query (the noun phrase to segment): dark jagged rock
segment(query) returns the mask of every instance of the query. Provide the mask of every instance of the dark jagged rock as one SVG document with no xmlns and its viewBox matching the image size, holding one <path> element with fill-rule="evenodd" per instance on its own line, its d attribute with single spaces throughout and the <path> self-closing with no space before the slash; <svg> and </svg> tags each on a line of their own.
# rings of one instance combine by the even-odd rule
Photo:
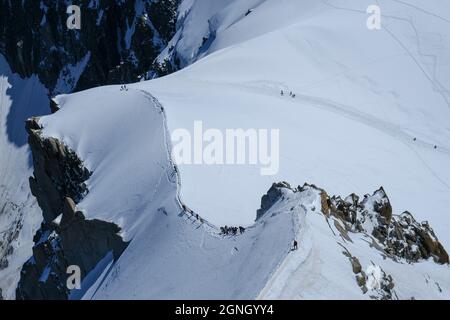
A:
<svg viewBox="0 0 450 320">
<path fill-rule="evenodd" d="M 271 208 L 273 204 L 282 198 L 283 192 L 282 194 L 282 189 L 285 188 L 290 189 L 290 185 L 286 182 L 281 182 L 279 183 L 274 183 L 268 191 L 267 194 L 262 197 L 261 201 L 261 205 L 260 209 L 257 210 L 257 215 L 256 219 L 258 220 L 259 219 L 264 215 L 267 210 Z"/>
<path fill-rule="evenodd" d="M 383 188 L 381 186 L 380 189 L 374 192 L 374 193 L 371 198 L 373 199 L 373 210 L 379 214 L 379 222 L 385 225 L 389 225 L 391 221 L 392 215 L 392 207 L 388 198 Z M 367 204 L 367 199 L 370 199 L 370 197 L 366 197 L 363 201 L 362 205 L 366 206 Z"/>
<path fill-rule="evenodd" d="M 283 189 L 288 189 L 293 192 L 302 192 L 313 188 L 320 194 L 322 207 L 321 211 L 328 218 L 333 217 L 335 227 L 346 241 L 351 241 L 348 232 L 361 232 L 372 235 L 375 242 L 373 246 L 382 251 L 388 256 L 395 259 L 404 259 L 411 263 L 433 258 L 435 262 L 442 264 L 449 264 L 450 262 L 448 254 L 427 222 L 418 223 L 410 212 L 405 212 L 400 215 L 393 215 L 392 206 L 385 191 L 382 186 L 371 195 L 365 195 L 361 202 L 359 196 L 354 193 L 343 199 L 339 196 L 329 197 L 325 190 L 306 183 L 296 189 L 290 187 L 288 182 L 274 183 L 267 193 L 262 199 L 260 208 L 257 213 L 257 220 L 283 197 Z"/>
<path fill-rule="evenodd" d="M 387 231 L 386 243 L 387 251 L 401 257 L 413 262 L 419 261 L 421 259 L 427 259 L 431 257 L 437 262 L 442 264 L 449 263 L 449 257 L 442 245 L 438 240 L 432 229 L 427 222 L 418 223 L 409 212 L 404 212 L 399 217 L 394 219 Z"/>
<path fill-rule="evenodd" d="M 33 154 L 34 176 L 30 178 L 30 186 L 32 193 L 38 201 L 38 203 L 43 212 L 44 219 L 47 223 L 53 221 L 62 211 L 64 198 L 69 197 L 78 203 L 88 192 L 85 182 L 90 176 L 91 172 L 84 167 L 82 162 L 74 152 L 54 138 L 46 138 L 42 137 L 40 128 L 37 118 L 32 118 L 26 122 L 26 128 L 29 135 L 29 145 Z"/>
<path fill-rule="evenodd" d="M 339 197 L 333 197 L 330 199 L 331 203 L 331 212 L 333 216 L 348 224 L 353 232 L 368 232 L 379 242 L 379 246 L 387 253 L 392 256 L 405 259 L 410 262 L 416 262 L 420 260 L 432 258 L 437 262 L 443 264 L 449 263 L 449 256 L 427 222 L 418 223 L 409 212 L 405 212 L 398 216 L 392 215 L 392 207 L 388 198 L 383 188 L 381 188 L 372 195 L 365 195 L 363 200 L 359 203 L 359 197 L 353 194 L 348 197 L 344 200 Z M 366 230 L 367 226 L 370 226 L 371 230 Z"/>
<path fill-rule="evenodd" d="M 114 259 L 118 258 L 126 247 L 126 243 L 119 237 L 120 228 L 115 224 L 97 220 L 86 220 L 83 214 L 75 209 L 75 205 L 72 199 L 66 197 L 63 214 L 60 224 L 54 223 L 43 227 L 33 248 L 33 256 L 24 266 L 21 273 L 21 278 L 16 293 L 16 299 L 68 299 L 70 292 L 65 283 L 69 275 L 65 272 L 69 266 L 76 265 L 80 267 L 82 279 L 111 251 Z"/>
<path fill-rule="evenodd" d="M 37 73 L 42 83 L 54 94 L 64 91 L 68 92 L 77 91 L 101 85 L 135 82 L 140 80 L 140 76 L 146 74 L 151 70 L 154 60 L 165 47 L 176 31 L 177 10 L 180 0 L 132 0 L 122 1 L 110 0 L 100 1 L 95 4 L 90 0 L 81 0 L 74 3 L 81 8 L 81 30 L 69 30 L 66 25 L 69 16 L 66 11 L 71 2 L 64 1 L 34 0 L 14 1 L 0 0 L 0 53 L 4 55 L 13 71 L 25 78 Z M 75 66 L 81 63 L 86 66 L 79 79 L 72 73 L 70 66 Z M 63 80 L 62 88 L 57 88 L 58 78 Z"/>
<path fill-rule="evenodd" d="M 352 269 L 355 274 L 357 274 L 361 272 L 362 271 L 362 267 L 359 261 L 356 257 L 352 257 L 351 256 L 350 261 L 352 265 Z"/>
<path fill-rule="evenodd" d="M 82 212 L 76 210 L 76 205 L 88 192 L 85 182 L 92 174 L 85 167 L 74 151 L 56 139 L 42 136 L 38 118 L 32 118 L 27 121 L 26 128 L 29 135 L 29 143 L 32 151 L 34 168 L 34 176 L 30 178 L 30 185 L 32 192 L 43 212 L 44 221 L 34 237 L 33 255 L 23 266 L 19 283 L 16 292 L 16 299 L 69 299 L 70 292 L 66 285 L 68 276 L 67 268 L 74 264 L 80 268 L 82 279 L 94 269 L 98 263 L 111 252 L 114 260 L 118 258 L 127 246 L 119 234 L 121 229 L 113 223 L 97 220 L 87 220 Z M 55 221 L 60 216 L 60 222 Z"/>
<path fill-rule="evenodd" d="M 56 112 L 60 109 L 58 105 L 54 100 L 55 99 L 50 99 L 50 107 L 51 113 L 55 113 Z"/>
</svg>

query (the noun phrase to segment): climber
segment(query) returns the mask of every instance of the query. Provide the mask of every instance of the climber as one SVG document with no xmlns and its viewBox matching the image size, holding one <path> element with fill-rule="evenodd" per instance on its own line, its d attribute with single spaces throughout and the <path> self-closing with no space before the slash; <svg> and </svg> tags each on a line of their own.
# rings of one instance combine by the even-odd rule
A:
<svg viewBox="0 0 450 320">
<path fill-rule="evenodd" d="M 417 139 L 418 138 L 414 137 L 413 141 L 416 141 Z"/>
<path fill-rule="evenodd" d="M 437 145 L 436 146 L 435 144 L 434 149 L 437 149 Z"/>
<path fill-rule="evenodd" d="M 282 89 L 280 93 L 281 95 L 282 97 L 284 95 L 284 91 Z"/>
<path fill-rule="evenodd" d="M 293 245 L 293 250 L 297 250 L 298 248 L 298 244 L 296 240 L 294 240 Z"/>
<path fill-rule="evenodd" d="M 189 213 L 191 216 L 193 213 L 193 211 L 188 207 L 184 204 L 182 204 L 182 207 L 183 211 Z"/>
</svg>

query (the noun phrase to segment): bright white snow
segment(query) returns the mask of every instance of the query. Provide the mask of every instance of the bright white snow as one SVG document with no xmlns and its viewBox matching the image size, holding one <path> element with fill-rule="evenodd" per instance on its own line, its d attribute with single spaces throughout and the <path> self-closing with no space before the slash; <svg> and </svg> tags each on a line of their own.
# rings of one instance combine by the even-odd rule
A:
<svg viewBox="0 0 450 320">
<path fill-rule="evenodd" d="M 446 209 L 450 206 L 450 98 L 449 5 L 441 1 L 379 1 L 382 12 L 382 31 L 371 31 L 366 28 L 367 8 L 371 1 L 301 1 L 295 0 L 233 1 L 226 5 L 198 0 L 194 2 L 186 19 L 197 13 L 212 18 L 209 26 L 185 25 L 177 49 L 185 55 L 187 63 L 203 58 L 181 71 L 160 79 L 127 86 L 129 91 L 120 91 L 119 86 L 103 87 L 56 98 L 62 109 L 53 115 L 41 119 L 45 135 L 59 138 L 74 149 L 93 173 L 88 182 L 89 194 L 78 206 L 88 217 L 117 222 L 123 229 L 123 236 L 132 243 L 92 294 L 93 298 L 254 298 L 258 296 L 273 298 L 367 298 L 357 285 L 349 262 L 320 214 L 301 211 L 277 213 L 276 209 L 238 238 L 221 239 L 213 228 L 181 213 L 180 201 L 215 225 L 252 225 L 262 196 L 274 181 L 284 180 L 294 183 L 312 182 L 324 188 L 331 194 L 365 193 L 384 185 L 396 213 L 408 209 L 419 219 L 428 220 L 445 247 L 450 249 L 450 217 Z M 202 120 L 205 126 L 222 130 L 235 128 L 280 129 L 280 172 L 275 176 L 261 176 L 256 166 L 181 165 L 177 176 L 170 158 L 170 132 L 180 128 L 191 130 L 195 120 Z M 448 268 L 428 262 L 408 266 L 385 260 L 361 238 L 345 246 L 367 269 L 371 260 L 397 279 L 399 298 L 448 298 Z M 199 46 L 208 27 L 215 32 L 213 42 L 199 51 Z M 297 232 L 301 235 L 299 250 L 284 259 Z M 297 97 L 280 96 L 280 90 L 293 91 Z M 443 294 L 436 289 L 435 281 L 445 288 Z M 423 280 L 411 283 L 410 277 Z M 248 8 L 254 11 L 245 17 Z"/>
<path fill-rule="evenodd" d="M 181 198 L 215 224 L 252 224 L 261 196 L 274 181 L 286 180 L 292 183 L 314 182 L 334 194 L 365 193 L 384 185 L 396 211 L 409 210 L 420 219 L 429 219 L 446 246 L 450 247 L 450 219 L 446 209 L 450 204 L 450 94 L 446 88 L 450 86 L 450 49 L 448 45 L 450 10 L 448 3 L 441 1 L 423 2 L 378 1 L 382 11 L 382 30 L 372 32 L 366 28 L 367 8 L 372 1 L 271 1 L 267 0 L 249 15 L 218 33 L 209 50 L 224 48 L 173 75 L 133 86 L 153 93 L 165 107 L 170 131 L 180 128 L 192 130 L 194 121 L 202 119 L 204 126 L 224 130 L 228 128 L 279 128 L 281 139 L 280 174 L 270 177 L 261 177 L 256 166 L 181 166 Z M 272 31 L 245 41 L 256 30 L 265 30 L 268 24 Z M 293 91 L 297 97 L 280 96 L 280 90 Z M 222 11 L 231 14 L 232 10 L 228 7 Z"/>
</svg>

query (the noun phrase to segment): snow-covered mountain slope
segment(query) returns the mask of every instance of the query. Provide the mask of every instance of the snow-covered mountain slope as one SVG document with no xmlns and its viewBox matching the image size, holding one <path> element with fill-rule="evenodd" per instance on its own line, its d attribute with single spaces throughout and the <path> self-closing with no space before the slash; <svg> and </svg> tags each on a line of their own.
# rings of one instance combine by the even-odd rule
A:
<svg viewBox="0 0 450 320">
<path fill-rule="evenodd" d="M 115 86 L 89 90 L 66 96 L 59 96 L 56 100 L 61 110 L 47 117 L 41 117 L 40 124 L 44 127 L 43 135 L 56 138 L 74 150 L 83 161 L 86 168 L 93 173 L 87 182 L 89 193 L 78 206 L 90 218 L 117 222 L 124 230 L 124 240 L 131 240 L 136 234 L 136 230 L 149 216 L 146 212 L 155 206 L 161 197 L 165 197 L 166 192 L 159 189 L 163 181 L 173 174 L 173 169 L 169 160 L 165 137 L 165 129 L 162 113 L 149 94 L 138 90 L 121 91 Z"/>
<path fill-rule="evenodd" d="M 0 286 L 3 298 L 13 298 L 16 285 L 19 279 L 21 268 L 25 261 L 30 257 L 33 237 L 42 219 L 39 208 L 29 189 L 28 179 L 31 174 L 31 156 L 27 144 L 27 136 L 24 130 L 24 121 L 35 113 L 40 114 L 46 113 L 48 109 L 48 102 L 47 91 L 36 77 L 22 79 L 17 75 L 11 72 L 4 58 L 0 54 L 0 119 L 1 123 L 0 138 Z"/>
<path fill-rule="evenodd" d="M 316 8 L 320 8 L 319 1 L 279 1 L 276 5 L 273 1 L 263 0 L 248 0 L 244 1 L 236 0 L 227 1 L 215 0 L 183 0 L 178 8 L 177 32 L 171 40 L 165 50 L 161 52 L 157 59 L 161 63 L 167 60 L 175 64 L 174 68 L 182 68 L 213 52 L 265 34 L 294 23 L 301 18 L 304 12 L 308 13 Z M 274 10 L 282 13 L 283 17 L 279 18 L 273 14 Z"/>
<path fill-rule="evenodd" d="M 321 201 L 320 190 L 306 185 L 301 191 L 285 192 L 287 196 L 274 205 L 269 212 L 289 212 L 293 216 L 296 235 L 295 236 L 299 243 L 299 249 L 290 253 L 277 270 L 261 292 L 258 298 L 263 299 L 332 299 L 450 299 L 450 288 L 448 279 L 449 265 L 439 265 L 430 260 L 418 263 L 410 264 L 403 260 L 393 260 L 377 250 L 377 241 L 366 232 L 347 232 L 346 223 L 332 215 L 327 217 L 319 208 L 323 208 Z M 377 200 L 377 192 L 371 197 L 367 197 L 369 203 Z M 371 211 L 366 204 L 365 210 Z"/>
<path fill-rule="evenodd" d="M 90 191 L 77 207 L 90 219 L 97 219 L 117 223 L 123 228 L 122 237 L 131 242 L 119 260 L 112 268 L 110 264 L 95 284 L 83 293 L 85 298 L 118 298 L 131 299 L 156 298 L 255 298 L 268 280 L 270 275 L 284 257 L 294 235 L 289 214 L 269 217 L 248 229 L 238 237 L 220 235 L 220 230 L 184 208 L 178 197 L 178 177 L 172 164 L 165 134 L 164 116 L 157 101 L 146 92 L 132 89 L 118 93 L 118 87 L 104 87 L 57 98 L 57 102 L 61 109 L 53 115 L 39 119 L 45 136 L 55 137 L 77 152 L 84 161 L 84 165 L 93 173 L 87 184 Z"/>
<path fill-rule="evenodd" d="M 23 263 L 31 257 L 32 239 L 43 216 L 30 192 L 28 178 L 33 174 L 31 154 L 27 145 L 27 135 L 24 125 L 25 120 L 32 116 L 39 116 L 50 112 L 48 95 L 67 93 L 105 84 L 138 81 L 146 75 L 153 76 L 161 71 L 152 63 L 174 34 L 178 0 L 167 0 L 99 1 L 83 0 L 76 3 L 81 9 L 82 21 L 80 31 L 66 28 L 68 16 L 67 8 L 74 3 L 65 0 L 51 1 L 0 1 L 0 72 L 1 86 L 0 115 L 2 132 L 0 138 L 0 296 L 9 299 L 13 298 Z"/>
<path fill-rule="evenodd" d="M 135 238 L 116 264 L 108 268 L 105 275 L 99 278 L 84 299 L 178 299 L 206 299 L 325 299 L 450 299 L 449 266 L 437 264 L 431 259 L 412 264 L 388 254 L 381 249 L 381 244 L 376 238 L 365 232 L 346 232 L 347 224 L 334 215 L 336 208 L 331 209 L 332 215 L 324 214 L 321 191 L 312 185 L 297 189 L 279 187 L 280 196 L 254 225 L 236 234 L 220 234 L 186 212 L 175 215 L 179 207 L 173 207 L 172 201 L 165 204 L 164 211 L 154 215 L 149 225 L 145 225 L 146 230 L 163 230 L 165 232 L 143 233 Z M 358 212 L 358 219 L 367 214 L 375 214 L 370 204 L 380 199 L 378 191 L 364 203 L 366 211 Z M 299 242 L 299 250 L 292 250 L 292 238 Z"/>
<path fill-rule="evenodd" d="M 363 193 L 384 186 L 395 212 L 411 211 L 418 220 L 428 220 L 445 248 L 450 248 L 448 208 L 450 204 L 450 127 L 448 43 L 448 4 L 441 1 L 378 1 L 382 11 L 382 30 L 370 31 L 366 27 L 368 1 L 302 1 L 294 0 L 234 1 L 223 7 L 216 1 L 190 2 L 187 22 L 197 12 L 202 17 L 215 17 L 214 37 L 205 40 L 206 47 L 198 50 L 183 37 L 197 35 L 187 23 L 177 49 L 187 55 L 186 63 L 204 57 L 182 71 L 160 79 L 129 85 L 125 91 L 118 86 L 101 87 L 55 98 L 61 110 L 40 120 L 44 136 L 56 138 L 74 150 L 92 174 L 87 183 L 90 192 L 76 206 L 89 219 L 98 219 L 119 224 L 123 238 L 132 241 L 117 262 L 108 266 L 96 283 L 83 293 L 85 298 L 350 298 L 386 297 L 387 287 L 392 298 L 449 298 L 448 267 L 424 260 L 410 265 L 404 260 L 395 261 L 363 240 L 371 236 L 370 231 L 355 233 L 343 238 L 318 209 L 321 198 L 316 192 L 285 190 L 287 196 L 253 224 L 261 198 L 274 181 L 313 182 L 333 194 Z M 182 128 L 193 134 L 194 121 L 202 121 L 205 129 L 280 129 L 279 170 L 276 175 L 262 176 L 257 165 L 180 165 L 170 157 L 171 133 Z M 366 284 L 376 292 L 364 291 L 355 279 L 349 257 L 357 257 L 367 276 Z M 248 227 L 242 235 L 224 236 L 215 226 L 231 225 Z M 299 250 L 289 254 L 293 238 L 299 238 Z M 392 291 L 389 275 L 395 280 L 395 295 Z"/>
<path fill-rule="evenodd" d="M 169 129 L 185 128 L 193 133 L 194 121 L 202 119 L 204 128 L 268 128 L 280 128 L 280 170 L 277 176 L 260 176 L 258 167 L 181 165 L 182 198 L 216 224 L 251 224 L 260 195 L 275 181 L 313 181 L 335 194 L 348 194 L 356 190 L 367 191 L 385 185 L 395 208 L 412 210 L 421 218 L 433 221 L 446 246 L 450 245 L 446 232 L 450 226 L 447 209 L 450 199 L 450 146 L 450 119 L 448 63 L 449 49 L 445 44 L 448 38 L 448 4 L 442 1 L 422 2 L 380 1 L 383 29 L 371 31 L 366 28 L 366 10 L 371 1 L 266 1 L 249 15 L 217 35 L 210 48 L 226 46 L 228 39 L 237 37 L 237 43 L 204 58 L 176 74 L 153 81 L 139 84 L 135 88 L 147 90 L 157 97 L 166 109 Z M 291 21 L 287 27 L 282 23 L 270 32 L 242 43 L 239 35 L 250 33 L 266 22 L 269 11 L 272 21 Z M 296 99 L 280 94 L 280 90 L 296 92 Z M 289 20 L 295 13 L 299 16 L 296 21 Z M 252 24 L 247 25 L 246 19 L 254 19 Z"/>
</svg>

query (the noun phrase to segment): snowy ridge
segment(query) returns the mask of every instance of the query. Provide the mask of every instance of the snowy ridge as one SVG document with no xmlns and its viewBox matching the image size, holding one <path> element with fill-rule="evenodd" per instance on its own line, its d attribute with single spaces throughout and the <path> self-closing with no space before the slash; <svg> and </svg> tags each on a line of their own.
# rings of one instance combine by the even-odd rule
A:
<svg viewBox="0 0 450 320">
<path fill-rule="evenodd" d="M 89 119 L 83 119 L 85 108 L 90 108 L 86 100 L 93 95 L 85 92 L 70 96 L 61 96 L 56 99 L 60 107 L 58 112 L 40 120 L 45 135 L 57 137 L 79 153 L 85 164 L 94 173 L 88 183 L 90 192 L 78 206 L 90 220 L 95 218 L 118 223 L 124 229 L 123 238 L 132 241 L 115 265 L 96 283 L 102 286 L 89 289 L 89 298 L 108 299 L 122 298 L 126 299 L 203 298 L 255 298 L 272 272 L 287 253 L 292 237 L 288 215 L 277 215 L 258 222 L 239 236 L 222 236 L 218 229 L 184 208 L 177 198 L 177 180 L 168 158 L 169 150 L 164 147 L 171 141 L 163 139 L 163 116 L 161 105 L 148 93 L 131 89 L 126 92 L 120 92 L 117 87 L 93 89 L 106 92 L 95 97 L 95 102 L 105 107 L 92 110 Z M 87 132 L 78 128 L 79 124 L 72 120 L 97 121 L 96 112 L 113 116 L 113 112 L 120 113 L 121 117 L 108 119 L 116 125 L 86 135 L 86 140 L 76 134 Z M 147 129 L 151 125 L 158 134 L 150 142 L 144 134 L 141 139 L 124 131 L 114 133 L 119 127 L 128 128 L 132 124 L 136 125 L 138 118 Z M 139 196 L 148 202 L 143 210 L 121 211 L 116 209 L 124 204 L 123 199 L 132 199 L 134 190 L 147 192 Z M 92 141 L 94 136 L 102 142 L 104 137 L 110 141 L 113 134 L 119 134 L 123 143 L 109 144 L 107 148 L 98 148 L 98 141 Z M 142 149 L 138 164 L 129 167 L 129 155 L 135 152 L 136 145 Z M 64 134 L 55 134 L 56 125 L 61 125 L 60 119 L 71 119 L 70 123 L 64 123 Z M 111 188 L 110 176 L 116 177 L 120 184 L 118 188 Z M 108 168 L 107 177 L 99 175 L 104 167 Z M 140 161 L 154 164 L 150 166 L 139 165 Z M 267 249 L 272 247 L 273 254 L 267 257 Z M 124 105 L 123 98 L 134 103 Z M 141 170 L 127 170 L 138 165 Z M 120 164 L 123 160 L 126 164 L 123 171 Z M 76 106 L 70 102 L 75 95 Z M 145 184 L 131 186 L 138 181 Z M 285 233 L 278 231 L 288 228 Z M 107 163 L 114 160 L 114 165 Z M 153 158 L 158 154 L 159 160 Z"/>
<path fill-rule="evenodd" d="M 132 89 L 122 92 L 116 87 L 94 89 L 99 93 L 85 92 L 69 96 L 61 96 L 56 99 L 61 109 L 56 113 L 41 119 L 45 134 L 61 139 L 79 153 L 94 175 L 89 181 L 90 194 L 78 205 L 89 219 L 97 218 L 118 223 L 124 230 L 123 236 L 132 242 L 115 264 L 109 265 L 84 298 L 89 299 L 108 299 L 223 298 L 240 299 L 267 298 L 387 298 L 380 284 L 386 275 L 391 277 L 395 288 L 389 297 L 403 299 L 432 297 L 449 298 L 448 266 L 437 265 L 431 260 L 410 265 L 405 261 L 393 261 L 368 243 L 371 232 L 348 234 L 346 241 L 333 218 L 328 219 L 323 211 L 320 189 L 308 188 L 299 191 L 282 188 L 282 199 L 276 202 L 254 225 L 235 235 L 221 234 L 219 229 L 203 220 L 201 211 L 190 212 L 178 199 L 179 184 L 169 156 L 170 141 L 164 138 L 164 108 L 154 97 L 143 91 Z M 146 184 L 134 186 L 135 190 L 149 190 L 146 209 L 111 213 L 134 194 L 127 188 L 121 189 L 111 188 L 111 182 L 98 174 L 104 167 L 110 169 L 104 173 L 129 186 L 137 181 Z M 99 121 L 96 112 L 107 115 L 113 126 L 97 130 L 84 138 L 76 135 L 87 131 L 77 129 L 81 123 L 65 123 L 60 120 Z M 160 126 L 157 144 L 122 131 L 116 132 L 119 127 L 128 128 L 132 122 L 135 126 L 140 120 L 146 128 Z M 359 259 L 366 283 L 376 283 L 365 291 L 359 286 L 348 257 L 342 253 L 343 249 Z M 141 150 L 139 161 L 155 163 L 143 171 L 121 170 L 121 162 L 125 161 L 128 170 L 129 155 L 134 153 L 137 145 Z M 109 143 L 108 148 L 99 148 L 93 137 L 101 141 L 117 141 L 109 137 L 119 134 L 123 143 Z M 90 119 L 83 119 L 89 104 L 86 99 L 93 99 L 100 110 L 90 109 Z M 300 249 L 291 253 L 292 239 L 298 239 Z M 413 285 L 408 284 L 404 274 L 419 280 Z M 55 130 L 64 123 L 64 133 L 56 135 Z M 153 156 L 162 154 L 158 163 Z M 137 179 L 143 174 L 148 174 L 144 180 Z M 373 201 L 380 201 L 376 192 Z M 116 119 L 112 113 L 121 114 Z"/>
<path fill-rule="evenodd" d="M 299 249 L 289 254 L 257 297 L 261 299 L 449 299 L 450 287 L 448 276 L 450 269 L 448 264 L 444 265 L 435 264 L 432 260 L 411 264 L 406 261 L 387 258 L 382 249 L 375 244 L 376 240 L 372 237 L 370 232 L 343 232 L 342 222 L 332 216 L 324 214 L 320 195 L 322 191 L 314 187 L 307 186 L 292 193 L 274 206 L 272 210 L 289 211 L 294 216 L 296 229 L 296 238 L 299 243 Z M 383 286 L 384 279 L 389 279 L 390 286 Z M 373 196 L 375 201 L 377 196 L 376 192 Z"/>
</svg>

